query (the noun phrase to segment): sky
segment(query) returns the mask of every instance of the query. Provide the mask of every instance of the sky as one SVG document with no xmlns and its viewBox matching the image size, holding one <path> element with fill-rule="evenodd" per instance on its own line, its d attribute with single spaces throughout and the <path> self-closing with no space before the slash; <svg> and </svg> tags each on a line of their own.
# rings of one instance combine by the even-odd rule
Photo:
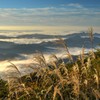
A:
<svg viewBox="0 0 100 100">
<path fill-rule="evenodd" d="M 100 31 L 100 0 L 0 0 L 0 30 L 45 30 L 50 31 L 52 30 L 56 32 L 56 31 L 60 31 L 83 30 L 87 28 L 88 27 L 93 26 L 96 31 Z"/>
</svg>

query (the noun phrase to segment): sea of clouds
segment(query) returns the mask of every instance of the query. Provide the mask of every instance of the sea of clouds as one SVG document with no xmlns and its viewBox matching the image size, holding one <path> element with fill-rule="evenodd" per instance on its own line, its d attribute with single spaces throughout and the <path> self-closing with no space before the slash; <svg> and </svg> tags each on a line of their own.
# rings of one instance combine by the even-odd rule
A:
<svg viewBox="0 0 100 100">
<path fill-rule="evenodd" d="M 6 67 L 10 65 L 9 60 L 14 64 L 21 70 L 21 67 L 32 63 L 34 55 L 37 50 L 42 52 L 44 55 L 48 63 L 49 59 L 49 57 L 51 54 L 55 54 L 58 58 L 62 58 L 66 56 L 66 51 L 63 46 L 60 45 L 62 44 L 55 43 L 59 40 L 57 39 L 60 38 L 64 39 L 65 43 L 67 44 L 69 51 L 72 55 L 79 55 L 81 53 L 83 45 L 85 49 L 85 53 L 89 52 L 91 48 L 91 44 L 90 39 L 88 33 L 80 32 L 65 32 L 61 34 L 54 33 L 50 34 L 46 34 L 42 32 L 26 31 L 0 31 L 0 72 L 4 71 Z M 99 48 L 100 38 L 100 34 L 98 33 L 94 33 L 94 48 Z"/>
</svg>

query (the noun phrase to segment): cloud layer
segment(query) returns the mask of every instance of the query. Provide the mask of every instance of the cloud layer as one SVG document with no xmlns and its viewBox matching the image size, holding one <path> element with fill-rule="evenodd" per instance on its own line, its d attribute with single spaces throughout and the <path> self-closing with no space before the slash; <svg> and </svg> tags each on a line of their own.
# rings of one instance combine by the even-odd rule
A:
<svg viewBox="0 0 100 100">
<path fill-rule="evenodd" d="M 53 26 L 63 26 L 67 25 L 72 26 L 92 26 L 90 25 L 96 26 L 100 26 L 99 20 L 100 22 L 100 13 L 99 9 L 95 8 L 86 8 L 81 5 L 77 3 L 73 4 L 72 2 L 71 4 L 67 4 L 59 6 L 59 8 L 57 7 L 53 7 L 37 8 L 18 8 L 20 9 L 12 8 L 0 8 L 0 25 L 4 26 L 4 25 L 8 26 L 9 25 L 23 25 L 21 26 L 25 25 L 23 26 L 27 25 L 25 26 L 34 25 L 42 25 L 46 26 L 44 25 Z"/>
</svg>

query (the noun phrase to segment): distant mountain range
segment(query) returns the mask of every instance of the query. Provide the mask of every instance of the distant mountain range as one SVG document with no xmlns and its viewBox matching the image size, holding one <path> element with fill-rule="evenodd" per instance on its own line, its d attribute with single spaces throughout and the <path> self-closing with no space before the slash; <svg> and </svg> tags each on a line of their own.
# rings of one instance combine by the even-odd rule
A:
<svg viewBox="0 0 100 100">
<path fill-rule="evenodd" d="M 43 53 L 48 52 L 48 53 L 51 52 L 55 52 L 55 50 L 57 47 L 61 47 L 61 45 L 54 43 L 58 41 L 57 40 L 53 40 L 51 41 L 42 41 L 41 43 L 35 44 L 37 43 L 27 44 L 19 44 L 12 42 L 0 41 L 0 60 L 12 59 L 16 57 L 19 57 L 20 59 L 21 55 L 19 54 L 30 54 L 35 53 L 36 50 L 43 52 Z M 37 39 L 41 39 L 39 40 L 46 39 L 52 39 L 57 38 L 61 37 L 59 38 L 64 38 L 65 42 L 65 44 L 66 42 L 69 48 L 73 48 L 76 47 L 81 48 L 84 43 L 84 47 L 89 49 L 90 47 L 91 49 L 91 45 L 90 38 L 89 38 L 87 33 L 72 33 L 74 34 L 64 35 L 54 35 L 38 34 L 33 34 L 29 35 L 31 34 L 16 36 L 18 37 L 9 37 L 11 36 L 7 37 L 9 36 L 0 35 L 0 39 L 12 39 L 10 38 L 15 39 L 13 38 L 20 39 L 18 38 L 22 39 L 20 38 L 35 39 L 33 38 Z M 94 36 L 94 47 L 95 49 L 98 45 L 99 43 L 100 45 L 100 35 L 99 33 L 95 33 Z"/>
</svg>

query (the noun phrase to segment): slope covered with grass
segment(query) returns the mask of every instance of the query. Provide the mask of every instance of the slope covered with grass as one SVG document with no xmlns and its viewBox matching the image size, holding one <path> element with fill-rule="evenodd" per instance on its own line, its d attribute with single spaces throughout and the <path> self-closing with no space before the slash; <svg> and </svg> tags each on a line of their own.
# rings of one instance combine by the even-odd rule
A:
<svg viewBox="0 0 100 100">
<path fill-rule="evenodd" d="M 32 66 L 28 66 L 33 69 L 33 73 L 31 73 L 22 77 L 20 77 L 20 73 L 14 65 L 12 65 L 12 67 L 16 72 L 16 78 L 14 75 L 10 76 L 8 81 L 6 82 L 2 80 L 0 80 L 0 100 L 4 100 L 4 98 L 8 98 L 6 100 L 48 100 L 90 100 L 99 100 L 100 98 L 100 50 L 98 49 L 94 54 L 92 51 L 92 53 L 81 55 L 76 62 L 68 63 L 66 63 L 62 61 L 59 62 L 59 61 L 55 55 L 52 55 L 52 59 L 50 64 L 47 64 L 44 57 L 42 53 L 38 54 L 35 58 L 36 63 L 36 67 L 38 64 L 38 67 L 34 69 Z"/>
<path fill-rule="evenodd" d="M 100 49 L 97 49 L 96 52 L 94 52 L 93 47 L 93 35 L 92 28 L 89 32 L 92 48 L 88 54 L 85 54 L 84 51 L 85 48 L 82 48 L 82 51 L 80 55 L 78 56 L 76 61 L 73 60 L 73 56 L 70 53 L 65 42 L 64 43 L 63 39 L 58 39 L 61 41 L 56 41 L 61 43 L 66 51 L 66 54 L 69 60 L 68 59 L 66 63 L 65 60 L 57 58 L 57 56 L 55 55 L 51 55 L 50 63 L 48 64 L 44 56 L 41 52 L 38 52 L 36 56 L 33 58 L 34 62 L 33 64 L 28 66 L 32 71 L 30 72 L 33 72 L 24 76 L 21 76 L 21 73 L 15 65 L 11 63 L 11 66 L 9 66 L 7 74 L 7 81 L 5 81 L 1 79 L 0 82 L 0 100 L 45 100 L 99 100 L 100 98 Z"/>
</svg>

